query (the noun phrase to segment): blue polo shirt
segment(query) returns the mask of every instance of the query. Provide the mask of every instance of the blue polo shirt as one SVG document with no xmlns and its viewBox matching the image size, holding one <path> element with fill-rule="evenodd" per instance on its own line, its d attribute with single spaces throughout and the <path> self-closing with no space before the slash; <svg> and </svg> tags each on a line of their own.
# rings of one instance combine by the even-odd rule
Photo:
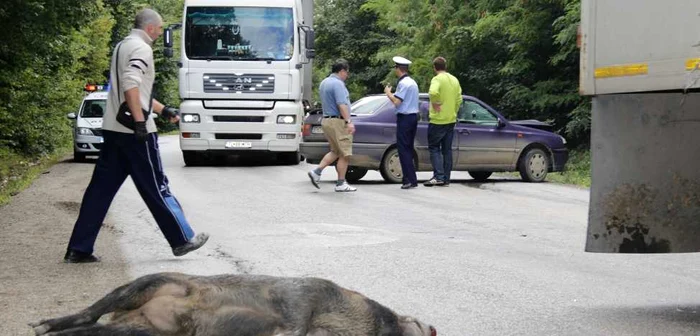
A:
<svg viewBox="0 0 700 336">
<path fill-rule="evenodd" d="M 320 83 L 319 90 L 319 95 L 321 100 L 323 115 L 326 116 L 341 116 L 338 106 L 344 104 L 350 107 L 350 102 L 349 93 L 345 85 L 344 81 L 339 78 L 336 74 L 331 74 Z"/>
<path fill-rule="evenodd" d="M 410 77 L 406 75 L 401 78 L 398 83 L 394 96 L 400 99 L 402 102 L 396 109 L 396 114 L 414 114 L 419 112 L 419 89 L 417 83 Z"/>
</svg>

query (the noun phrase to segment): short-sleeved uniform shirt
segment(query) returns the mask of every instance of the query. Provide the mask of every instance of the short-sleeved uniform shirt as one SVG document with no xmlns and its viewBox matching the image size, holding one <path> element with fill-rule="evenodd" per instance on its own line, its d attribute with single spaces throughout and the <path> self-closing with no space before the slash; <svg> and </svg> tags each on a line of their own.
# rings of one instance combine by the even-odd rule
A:
<svg viewBox="0 0 700 336">
<path fill-rule="evenodd" d="M 407 75 L 403 75 L 399 80 L 394 96 L 403 102 L 397 107 L 396 112 L 398 114 L 413 114 L 419 112 L 419 89 L 417 83 L 412 78 Z"/>
</svg>

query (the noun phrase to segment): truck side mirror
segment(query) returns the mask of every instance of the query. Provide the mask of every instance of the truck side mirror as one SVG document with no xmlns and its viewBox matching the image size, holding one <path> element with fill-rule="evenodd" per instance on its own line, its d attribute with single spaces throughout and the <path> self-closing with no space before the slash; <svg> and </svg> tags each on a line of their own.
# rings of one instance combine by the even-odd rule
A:
<svg viewBox="0 0 700 336">
<path fill-rule="evenodd" d="M 315 49 L 315 32 L 313 29 L 309 29 L 305 31 L 305 48 L 311 50 Z"/>
<path fill-rule="evenodd" d="M 72 112 L 71 112 L 67 114 L 67 118 L 70 119 L 76 119 L 76 114 Z"/>
<path fill-rule="evenodd" d="M 307 29 L 309 30 L 305 30 L 305 46 L 306 52 L 305 56 L 309 59 L 313 59 L 316 55 L 315 50 L 315 33 L 313 29 Z"/>
<path fill-rule="evenodd" d="M 165 29 L 164 34 L 164 48 L 163 52 L 165 57 L 171 58 L 173 55 L 173 48 L 172 50 L 173 44 L 172 39 L 173 33 L 172 29 L 169 27 Z"/>
</svg>

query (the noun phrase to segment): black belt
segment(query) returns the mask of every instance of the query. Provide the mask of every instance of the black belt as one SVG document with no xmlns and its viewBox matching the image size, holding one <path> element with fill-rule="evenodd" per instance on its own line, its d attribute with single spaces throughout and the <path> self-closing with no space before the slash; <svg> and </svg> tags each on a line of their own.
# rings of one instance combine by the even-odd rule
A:
<svg viewBox="0 0 700 336">
<path fill-rule="evenodd" d="M 323 118 L 335 118 L 342 119 L 342 117 L 338 116 L 328 116 L 324 115 Z"/>
</svg>

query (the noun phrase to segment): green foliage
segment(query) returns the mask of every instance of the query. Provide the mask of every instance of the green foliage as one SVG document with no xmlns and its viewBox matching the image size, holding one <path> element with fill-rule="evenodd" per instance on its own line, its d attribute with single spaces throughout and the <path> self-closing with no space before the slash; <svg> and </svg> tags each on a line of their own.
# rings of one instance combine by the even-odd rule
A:
<svg viewBox="0 0 700 336">
<path fill-rule="evenodd" d="M 576 46 L 577 29 L 580 18 L 580 0 L 472 0 L 468 1 L 448 0 L 316 0 L 317 8 L 315 22 L 320 61 L 316 63 L 315 84 L 324 77 L 333 58 L 344 57 L 350 61 L 352 76 L 348 83 L 353 100 L 367 93 L 378 93 L 382 91 L 381 81 L 394 82 L 395 78 L 391 70 L 391 57 L 399 55 L 412 59 L 411 73 L 422 91 L 426 92 L 433 74 L 432 59 L 437 56 L 447 57 L 449 71 L 459 78 L 465 93 L 478 97 L 501 111 L 510 119 L 526 119 L 533 118 L 553 122 L 558 132 L 566 136 L 574 146 L 588 145 L 590 128 L 590 101 L 578 95 L 578 50 Z"/>
</svg>

